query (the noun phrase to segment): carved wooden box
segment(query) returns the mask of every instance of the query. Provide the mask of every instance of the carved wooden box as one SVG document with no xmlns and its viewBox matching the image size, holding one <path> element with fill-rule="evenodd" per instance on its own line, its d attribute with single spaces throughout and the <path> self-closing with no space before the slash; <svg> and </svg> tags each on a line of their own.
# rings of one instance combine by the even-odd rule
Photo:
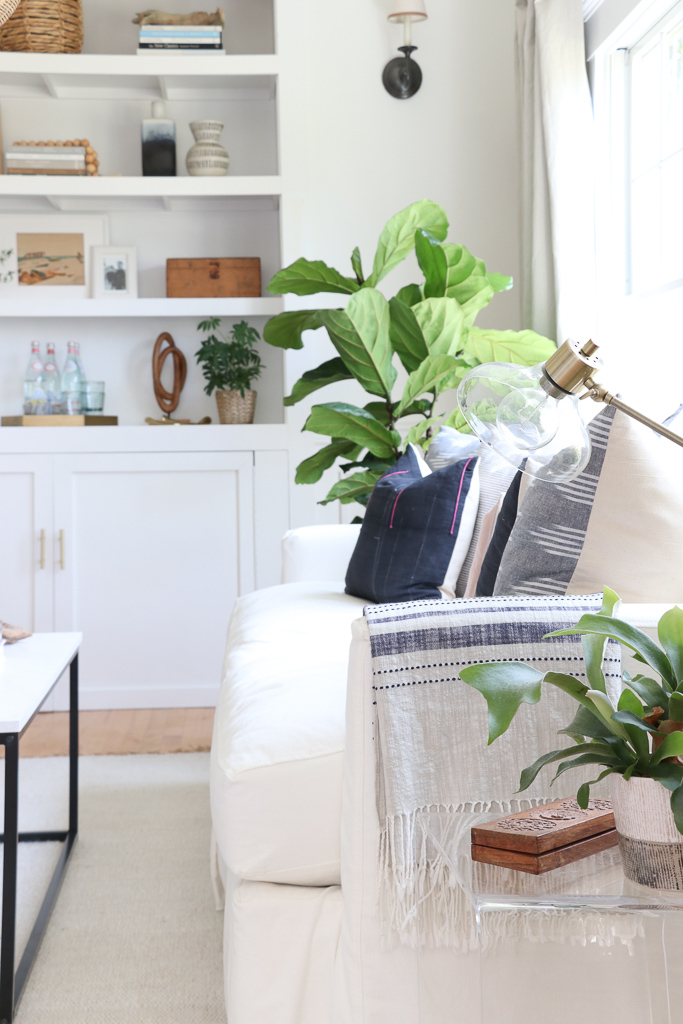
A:
<svg viewBox="0 0 683 1024">
<path fill-rule="evenodd" d="M 205 259 L 167 259 L 167 297 L 178 298 L 201 297 L 261 297 L 260 258 L 227 258 Z"/>
</svg>

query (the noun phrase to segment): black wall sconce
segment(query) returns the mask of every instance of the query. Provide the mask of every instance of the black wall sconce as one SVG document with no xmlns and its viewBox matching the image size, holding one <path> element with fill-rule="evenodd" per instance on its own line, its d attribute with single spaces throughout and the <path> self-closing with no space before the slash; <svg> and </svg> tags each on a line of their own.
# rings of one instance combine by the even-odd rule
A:
<svg viewBox="0 0 683 1024">
<path fill-rule="evenodd" d="M 423 0 L 394 0 L 392 13 L 388 14 L 388 20 L 395 23 L 402 22 L 404 27 L 404 45 L 397 47 L 405 56 L 393 58 L 384 68 L 382 79 L 385 88 L 394 98 L 405 99 L 412 97 L 420 88 L 422 81 L 422 73 L 420 67 L 412 58 L 412 53 L 418 48 L 412 45 L 412 22 L 427 20 L 427 15 Z"/>
</svg>

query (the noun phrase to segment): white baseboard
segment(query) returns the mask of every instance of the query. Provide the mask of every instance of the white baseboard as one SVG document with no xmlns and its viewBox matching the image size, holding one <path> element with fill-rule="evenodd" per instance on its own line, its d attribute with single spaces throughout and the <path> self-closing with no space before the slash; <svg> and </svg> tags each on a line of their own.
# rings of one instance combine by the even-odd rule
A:
<svg viewBox="0 0 683 1024">
<path fill-rule="evenodd" d="M 79 694 L 79 710 L 104 710 L 166 708 L 215 707 L 219 691 L 218 685 L 193 687 L 133 689 L 93 689 L 81 688 Z M 68 693 L 68 683 L 64 678 L 43 707 L 43 711 L 67 711 L 69 706 Z"/>
</svg>

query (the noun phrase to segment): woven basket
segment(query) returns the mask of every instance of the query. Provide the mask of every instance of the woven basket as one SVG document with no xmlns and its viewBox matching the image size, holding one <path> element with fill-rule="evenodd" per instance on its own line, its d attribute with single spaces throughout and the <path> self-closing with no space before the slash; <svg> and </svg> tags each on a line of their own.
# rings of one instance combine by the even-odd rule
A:
<svg viewBox="0 0 683 1024">
<path fill-rule="evenodd" d="M 245 390 L 244 397 L 241 396 L 239 391 L 222 391 L 216 390 L 216 397 L 220 424 L 244 424 L 253 422 L 257 392 L 253 390 Z"/>
<path fill-rule="evenodd" d="M 14 12 L 18 6 L 20 0 L 1 0 L 0 5 L 0 25 L 4 24 Z"/>
<path fill-rule="evenodd" d="M 13 51 L 76 53 L 81 52 L 83 41 L 83 26 L 81 0 L 22 0 L 15 12 L 0 29 L 0 51 Z M 13 0 L 0 0 L 0 11 L 5 6 Z"/>
</svg>

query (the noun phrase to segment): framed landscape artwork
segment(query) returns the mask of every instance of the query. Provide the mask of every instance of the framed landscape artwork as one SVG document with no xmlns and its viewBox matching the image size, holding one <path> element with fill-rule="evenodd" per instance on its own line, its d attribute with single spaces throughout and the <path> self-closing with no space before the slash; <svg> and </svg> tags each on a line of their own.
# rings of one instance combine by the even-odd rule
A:
<svg viewBox="0 0 683 1024">
<path fill-rule="evenodd" d="M 0 298 L 12 299 L 29 304 L 47 304 L 77 298 L 85 298 L 92 294 L 89 253 L 92 247 L 106 245 L 109 240 L 108 217 L 100 215 L 46 214 L 0 214 Z"/>
</svg>

